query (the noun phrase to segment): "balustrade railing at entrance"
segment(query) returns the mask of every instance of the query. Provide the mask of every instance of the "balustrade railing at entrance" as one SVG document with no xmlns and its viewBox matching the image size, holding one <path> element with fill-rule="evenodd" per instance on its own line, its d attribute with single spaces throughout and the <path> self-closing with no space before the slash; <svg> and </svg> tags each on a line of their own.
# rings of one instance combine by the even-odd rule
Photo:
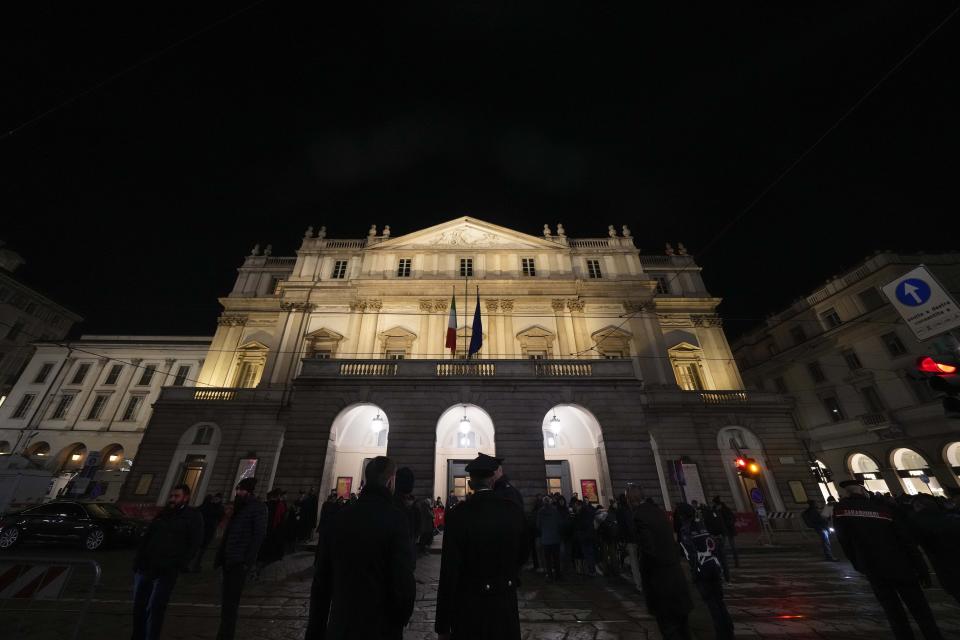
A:
<svg viewBox="0 0 960 640">
<path fill-rule="evenodd" d="M 396 360 L 345 360 L 308 358 L 302 361 L 301 378 L 338 378 L 353 377 L 434 379 L 439 378 L 509 378 L 513 379 L 580 378 L 637 379 L 639 374 L 629 359 L 542 360 L 524 359 L 429 360 L 416 358 Z"/>
</svg>

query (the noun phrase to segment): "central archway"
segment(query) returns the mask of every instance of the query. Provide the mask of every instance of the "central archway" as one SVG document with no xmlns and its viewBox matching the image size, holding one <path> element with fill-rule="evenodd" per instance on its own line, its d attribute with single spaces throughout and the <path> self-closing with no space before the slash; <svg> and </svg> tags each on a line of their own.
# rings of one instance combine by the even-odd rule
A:
<svg viewBox="0 0 960 640">
<path fill-rule="evenodd" d="M 613 497 L 613 493 L 600 424 L 593 414 L 581 406 L 572 404 L 561 404 L 553 407 L 544 417 L 542 423 L 543 440 L 547 487 L 549 493 L 560 493 L 568 500 L 574 492 L 581 498 L 597 504 L 607 504 Z"/>
<path fill-rule="evenodd" d="M 442 413 L 437 423 L 435 450 L 434 496 L 441 496 L 445 501 L 451 491 L 461 499 L 470 491 L 467 482 L 466 463 L 481 453 L 492 456 L 496 454 L 494 424 L 488 413 L 478 406 L 464 403 L 452 406 Z"/>
<path fill-rule="evenodd" d="M 368 462 L 376 456 L 386 456 L 389 428 L 389 421 L 387 416 L 379 406 L 371 403 L 359 403 L 347 407 L 338 414 L 331 427 L 324 468 L 324 474 L 321 484 L 321 500 L 333 489 L 340 496 L 348 497 L 350 493 L 359 493 L 362 486 L 363 473 Z"/>
</svg>

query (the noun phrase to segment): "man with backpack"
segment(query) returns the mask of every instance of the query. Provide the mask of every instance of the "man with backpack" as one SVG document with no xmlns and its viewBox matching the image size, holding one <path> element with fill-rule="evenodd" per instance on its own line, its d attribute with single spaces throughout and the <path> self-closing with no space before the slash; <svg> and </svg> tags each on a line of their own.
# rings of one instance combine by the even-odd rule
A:
<svg viewBox="0 0 960 640">
<path fill-rule="evenodd" d="M 719 514 L 704 503 L 700 509 L 700 518 L 706 530 L 714 540 L 715 546 L 714 555 L 718 560 L 722 569 L 723 577 L 724 581 L 729 584 L 731 580 L 729 566 L 727 561 L 726 552 L 724 541 L 724 535 L 726 530 Z"/>
<path fill-rule="evenodd" d="M 716 553 L 717 547 L 717 537 L 709 532 L 702 521 L 696 520 L 696 510 L 688 504 L 681 504 L 675 515 L 679 522 L 679 531 L 681 548 L 689 564 L 694 584 L 711 615 L 717 640 L 734 640 L 734 624 L 725 604 L 722 581 L 723 569 Z M 711 511 L 705 508 L 704 512 Z"/>
<path fill-rule="evenodd" d="M 825 560 L 832 561 L 836 561 L 832 551 L 830 536 L 830 528 L 828 523 L 819 510 L 814 500 L 809 500 L 807 509 L 802 512 L 801 517 L 805 525 L 809 528 L 815 531 L 820 539 Z"/>
<path fill-rule="evenodd" d="M 723 540 L 725 551 L 729 549 L 733 556 L 735 568 L 740 568 L 739 555 L 736 547 L 735 538 L 737 534 L 736 527 L 736 517 L 733 511 L 723 502 L 719 496 L 714 496 L 713 501 L 713 511 L 720 518 L 723 528 Z"/>
</svg>

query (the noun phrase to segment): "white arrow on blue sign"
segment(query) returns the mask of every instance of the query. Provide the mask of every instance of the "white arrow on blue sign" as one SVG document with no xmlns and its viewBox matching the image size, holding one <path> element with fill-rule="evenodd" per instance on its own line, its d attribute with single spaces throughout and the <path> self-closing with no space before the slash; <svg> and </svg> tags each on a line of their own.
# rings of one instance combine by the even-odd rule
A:
<svg viewBox="0 0 960 640">
<path fill-rule="evenodd" d="M 960 307 L 945 288 L 940 284 L 923 264 L 882 287 L 883 292 L 919 340 L 926 340 L 947 332 L 960 326 Z"/>
</svg>

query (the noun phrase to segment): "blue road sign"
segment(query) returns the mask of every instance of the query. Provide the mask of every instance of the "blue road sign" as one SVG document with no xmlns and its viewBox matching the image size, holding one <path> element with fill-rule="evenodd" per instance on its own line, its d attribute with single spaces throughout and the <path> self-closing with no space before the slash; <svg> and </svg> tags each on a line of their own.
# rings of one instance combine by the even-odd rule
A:
<svg viewBox="0 0 960 640">
<path fill-rule="evenodd" d="M 897 299 L 903 304 L 909 306 L 918 306 L 927 302 L 931 296 L 931 286 L 925 281 L 918 278 L 908 278 L 897 285 L 896 290 Z"/>
<path fill-rule="evenodd" d="M 763 503 L 763 493 L 759 488 L 755 487 L 755 488 L 751 489 L 750 494 L 751 499 L 754 503 L 761 504 Z"/>
</svg>

